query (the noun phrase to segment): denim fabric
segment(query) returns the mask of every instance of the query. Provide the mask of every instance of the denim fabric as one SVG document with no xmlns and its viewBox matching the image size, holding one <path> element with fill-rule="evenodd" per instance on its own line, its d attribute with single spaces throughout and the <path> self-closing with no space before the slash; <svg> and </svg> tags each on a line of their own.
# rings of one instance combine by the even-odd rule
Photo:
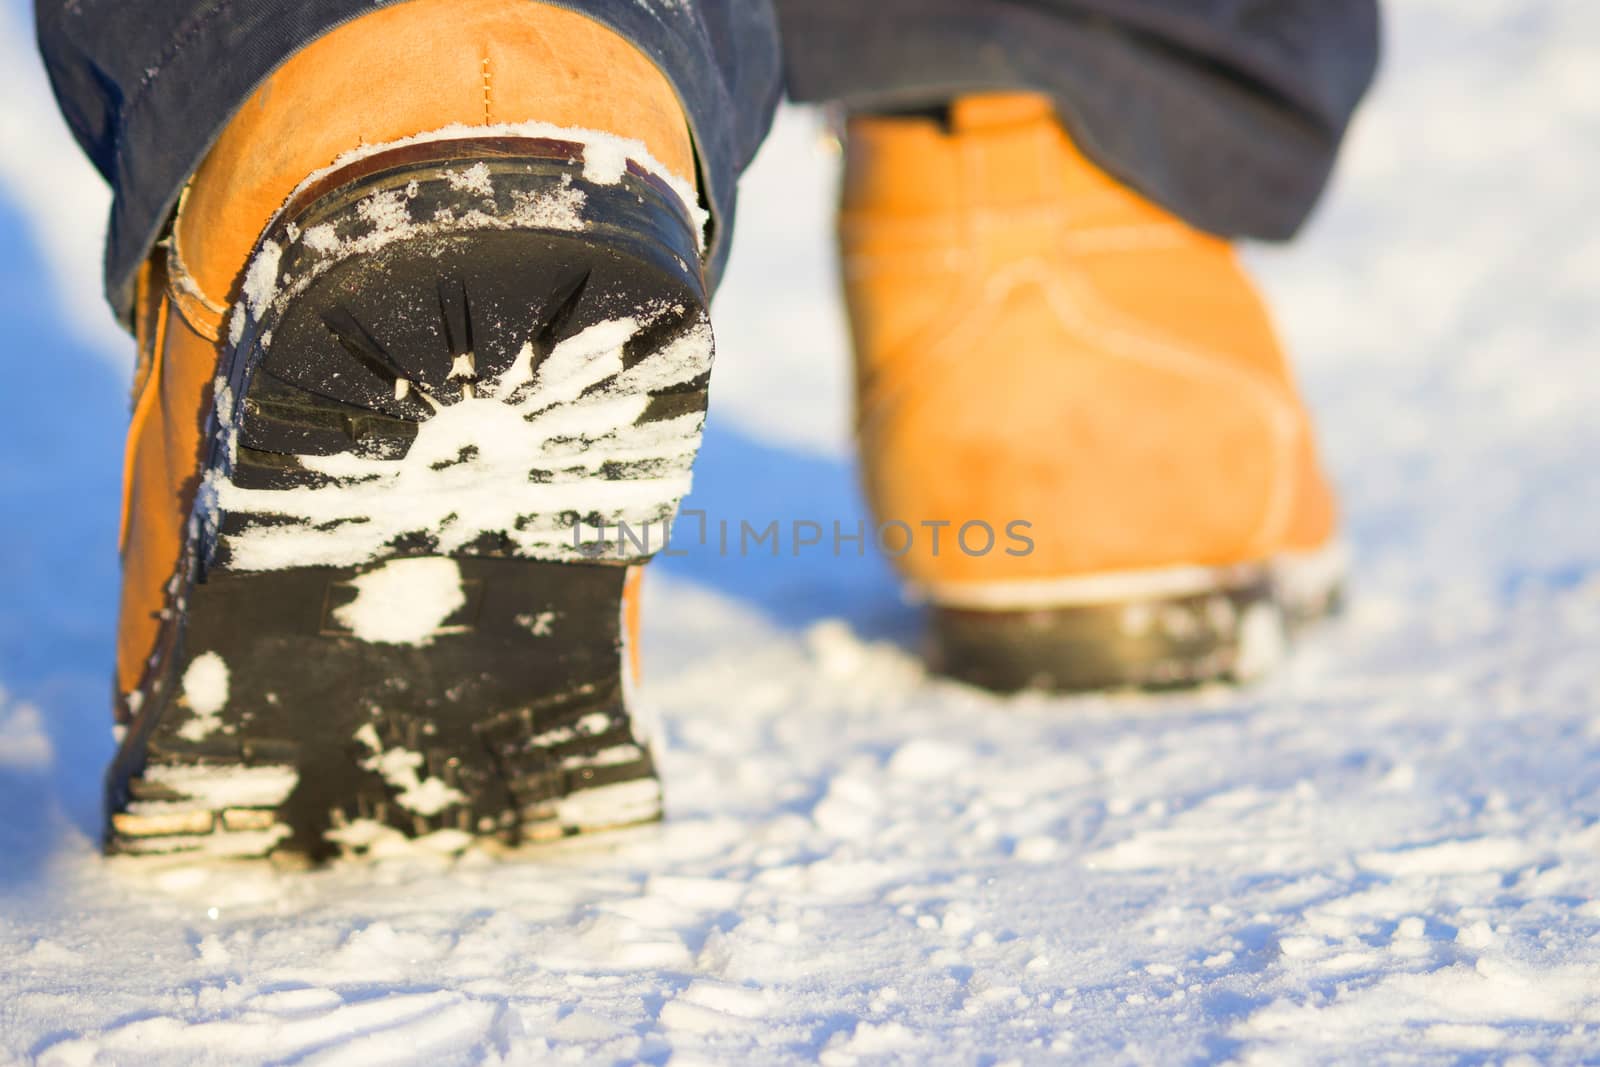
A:
<svg viewBox="0 0 1600 1067">
<path fill-rule="evenodd" d="M 1349 120 L 1374 76 L 1379 50 L 1378 0 L 778 0 L 790 95 L 805 101 L 838 100 L 853 108 L 917 107 L 975 90 L 1024 88 L 1050 93 L 1075 140 L 1101 166 L 1198 227 L 1229 237 L 1287 239 L 1305 220 L 1325 185 Z"/>
<path fill-rule="evenodd" d="M 319 36 L 391 0 L 35 0 L 39 42 L 62 111 L 81 145 L 115 192 L 105 258 L 106 294 L 120 318 L 127 320 L 137 270 L 163 232 L 183 186 L 237 107 L 290 55 Z M 634 42 L 666 73 L 684 103 L 700 157 L 702 189 L 713 216 L 710 274 L 714 283 L 726 258 L 734 214 L 737 176 L 752 159 L 766 133 L 781 90 L 777 31 L 771 5 L 761 0 L 555 0 L 561 6 L 587 14 Z"/>
<path fill-rule="evenodd" d="M 1286 239 L 1303 223 L 1326 181 L 1350 116 L 1371 81 L 1378 52 L 1377 0 L 774 0 L 718 0 L 552 0 L 603 21 L 652 56 L 683 99 L 700 155 L 702 185 L 714 222 L 710 275 L 714 284 L 725 261 L 734 217 L 737 177 L 754 155 L 768 128 L 784 74 L 797 100 L 838 100 L 853 108 L 915 107 L 974 90 L 1020 88 L 1050 92 L 1083 150 L 1128 183 L 1200 227 L 1228 236 Z M 106 295 L 126 320 L 136 271 L 165 227 L 183 185 L 238 105 L 295 50 L 331 29 L 391 0 L 36 0 L 40 44 L 63 114 L 115 193 L 106 254 Z"/>
</svg>

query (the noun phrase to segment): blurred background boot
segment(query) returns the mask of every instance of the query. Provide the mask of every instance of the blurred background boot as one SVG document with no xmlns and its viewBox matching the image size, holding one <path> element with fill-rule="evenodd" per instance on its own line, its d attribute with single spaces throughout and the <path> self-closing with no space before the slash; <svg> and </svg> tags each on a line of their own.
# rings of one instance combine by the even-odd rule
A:
<svg viewBox="0 0 1600 1067">
<path fill-rule="evenodd" d="M 934 665 L 955 677 L 998 690 L 1169 686 L 1257 675 L 1277 660 L 1286 623 L 1315 617 L 1334 605 L 1343 571 L 1333 495 L 1319 465 L 1312 427 L 1258 294 L 1228 243 L 1192 228 L 1101 171 L 1077 150 L 1042 95 L 997 94 L 962 98 L 938 114 L 858 115 L 849 119 L 841 228 L 843 265 L 857 364 L 858 428 L 866 491 L 879 523 L 904 523 L 885 536 L 902 574 L 931 603 Z"/>
</svg>

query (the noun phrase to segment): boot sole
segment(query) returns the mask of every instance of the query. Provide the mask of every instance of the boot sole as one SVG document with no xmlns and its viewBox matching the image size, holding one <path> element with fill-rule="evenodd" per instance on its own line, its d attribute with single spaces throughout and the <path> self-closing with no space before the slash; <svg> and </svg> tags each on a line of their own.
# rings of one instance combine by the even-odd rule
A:
<svg viewBox="0 0 1600 1067">
<path fill-rule="evenodd" d="M 669 520 L 687 487 L 704 417 L 712 345 L 693 220 L 669 187 L 633 165 L 614 183 L 587 181 L 582 146 L 550 141 L 483 139 L 407 146 L 367 158 L 296 196 L 258 245 L 219 368 L 212 446 L 168 623 L 107 782 L 109 852 L 258 856 L 288 851 L 316 860 L 362 852 L 399 834 L 451 853 L 485 837 L 507 846 L 658 819 L 662 803 L 648 740 L 631 709 L 622 607 L 628 573 L 649 558 L 648 546 L 611 534 Z"/>
<path fill-rule="evenodd" d="M 1127 689 L 1158 690 L 1186 688 L 1213 682 L 1247 683 L 1258 679 L 1279 663 L 1288 639 L 1301 629 L 1339 610 L 1343 599 L 1344 550 L 1339 545 L 1324 552 L 1281 558 L 1265 565 L 1159 572 L 1087 579 L 1079 583 L 1052 583 L 1044 594 L 1076 602 L 1000 608 L 1001 593 L 983 607 L 936 604 L 931 613 L 929 663 L 937 673 L 995 692 L 1036 691 L 1066 693 Z"/>
</svg>

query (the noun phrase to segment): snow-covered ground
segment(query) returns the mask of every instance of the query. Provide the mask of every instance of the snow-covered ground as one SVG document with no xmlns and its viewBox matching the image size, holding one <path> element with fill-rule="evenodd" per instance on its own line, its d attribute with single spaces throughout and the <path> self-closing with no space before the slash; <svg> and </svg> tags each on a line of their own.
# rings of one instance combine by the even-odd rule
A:
<svg viewBox="0 0 1600 1067">
<path fill-rule="evenodd" d="M 94 278 L 102 202 L 52 115 L 15 0 L 6 0 L 0 70 L 0 501 L 0 1060 L 82 1063 L 864 1062 L 1600 1062 L 1600 362 L 1600 8 L 1573 0 L 1400 0 L 1391 7 L 1388 67 L 1331 197 L 1303 242 L 1254 257 L 1304 369 L 1346 497 L 1359 571 L 1353 607 L 1259 689 L 1154 699 L 996 700 L 924 677 L 912 652 L 916 618 L 874 561 L 695 557 L 670 562 L 648 588 L 648 689 L 668 722 L 668 824 L 507 861 L 396 861 L 295 876 L 257 869 L 126 871 L 94 854 L 99 769 L 110 748 L 106 714 L 126 350 L 107 329 Z M 692 504 L 731 518 L 855 517 L 844 408 L 845 362 L 828 256 L 829 157 L 809 116 L 789 112 L 748 183 L 735 271 L 718 307 L 723 344 L 713 426 Z"/>
</svg>

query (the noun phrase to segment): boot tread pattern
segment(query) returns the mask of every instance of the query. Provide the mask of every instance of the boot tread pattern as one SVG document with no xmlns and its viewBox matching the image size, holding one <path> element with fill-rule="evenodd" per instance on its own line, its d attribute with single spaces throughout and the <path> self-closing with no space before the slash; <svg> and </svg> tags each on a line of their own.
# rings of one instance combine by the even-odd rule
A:
<svg viewBox="0 0 1600 1067">
<path fill-rule="evenodd" d="M 508 148 L 480 162 L 403 157 L 390 168 L 367 161 L 357 180 L 324 189 L 273 224 L 247 274 L 241 317 L 223 357 L 209 460 L 180 581 L 181 612 L 164 629 L 135 718 L 108 776 L 111 852 L 248 856 L 285 852 L 316 859 L 383 851 L 401 840 L 452 853 L 477 840 L 507 846 L 658 819 L 662 803 L 650 746 L 626 704 L 622 598 L 627 571 L 648 557 L 594 551 L 604 528 L 666 520 L 687 488 L 703 422 L 712 349 L 696 235 L 665 187 L 632 168 L 613 186 L 586 182 L 581 153 L 541 144 L 525 157 Z"/>
</svg>

